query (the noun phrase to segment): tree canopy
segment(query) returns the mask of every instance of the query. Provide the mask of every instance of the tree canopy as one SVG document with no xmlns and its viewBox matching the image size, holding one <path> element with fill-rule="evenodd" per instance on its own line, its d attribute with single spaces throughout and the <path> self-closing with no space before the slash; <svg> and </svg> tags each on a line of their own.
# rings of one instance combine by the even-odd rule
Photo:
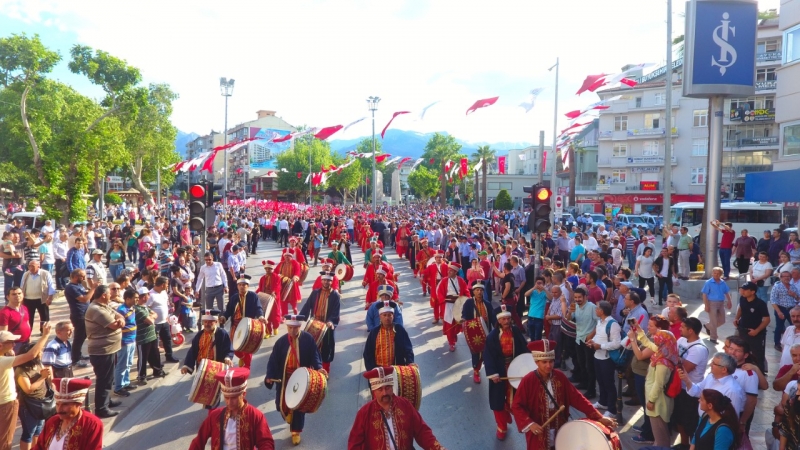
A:
<svg viewBox="0 0 800 450">
<path fill-rule="evenodd" d="M 499 192 L 495 200 L 494 209 L 499 210 L 509 210 L 513 209 L 513 202 L 507 190 L 503 189 L 499 191 Z"/>
</svg>

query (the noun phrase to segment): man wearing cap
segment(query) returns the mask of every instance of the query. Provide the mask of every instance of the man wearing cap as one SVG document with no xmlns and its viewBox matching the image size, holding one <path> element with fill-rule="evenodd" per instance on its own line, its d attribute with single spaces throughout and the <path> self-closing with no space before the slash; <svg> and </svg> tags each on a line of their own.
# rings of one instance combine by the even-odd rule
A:
<svg viewBox="0 0 800 450">
<path fill-rule="evenodd" d="M 327 258 L 321 258 L 320 263 L 322 267 L 322 272 L 333 272 L 335 267 L 335 263 L 333 259 Z M 340 292 L 340 281 L 334 272 L 334 276 L 332 282 L 332 289 Z M 322 288 L 322 275 L 319 275 L 312 286 L 312 291 L 318 289 Z"/>
<path fill-rule="evenodd" d="M 457 262 L 450 262 L 448 266 L 448 277 L 439 281 L 437 288 L 437 298 L 439 305 L 444 305 L 444 311 L 443 318 L 444 320 L 443 333 L 447 338 L 449 345 L 449 350 L 454 353 L 457 340 L 457 335 L 461 330 L 460 324 L 454 323 L 453 309 L 456 299 L 462 296 L 469 296 L 469 291 L 464 279 L 458 276 L 462 266 Z M 442 307 L 440 306 L 440 313 Z"/>
<path fill-rule="evenodd" d="M 373 303 L 377 301 L 380 295 L 379 291 L 379 287 L 386 285 L 392 286 L 391 299 L 395 301 L 399 298 L 399 291 L 395 282 L 387 279 L 386 276 L 386 272 L 382 267 L 376 271 L 376 279 L 369 284 L 367 289 L 365 310 L 368 310 Z"/>
<path fill-rule="evenodd" d="M 352 263 L 350 259 L 345 253 L 341 251 L 340 246 L 338 241 L 334 239 L 331 243 L 333 247 L 331 251 L 328 253 L 327 258 L 333 261 L 335 265 L 341 264 L 345 264 L 352 267 Z M 346 231 L 344 234 L 346 235 Z"/>
<path fill-rule="evenodd" d="M 423 450 L 443 450 L 444 448 L 435 437 L 430 429 L 412 403 L 402 397 L 395 395 L 393 391 L 394 379 L 394 367 L 380 367 L 367 371 L 363 375 L 369 382 L 373 399 L 359 409 L 349 435 L 347 450 L 391 449 L 404 450 L 413 448 L 414 440 Z"/>
<path fill-rule="evenodd" d="M 265 317 L 267 320 L 267 336 L 276 336 L 282 315 L 281 303 L 278 298 L 281 290 L 281 277 L 274 270 L 275 266 L 275 262 L 271 260 L 261 261 L 266 273 L 259 280 L 258 288 L 256 290 L 257 298 L 259 293 L 267 294 L 273 297 L 271 309 L 268 302 L 259 297 L 262 308 L 265 312 Z"/>
<path fill-rule="evenodd" d="M 430 284 L 425 274 L 428 264 L 429 259 L 435 257 L 433 256 L 439 252 L 429 247 L 429 242 L 427 238 L 420 239 L 420 241 L 418 250 L 414 252 L 416 264 L 415 267 L 415 276 L 419 276 L 422 289 L 422 296 L 426 295 L 430 292 L 432 296 L 436 285 L 437 284 Z"/>
<path fill-rule="evenodd" d="M 430 301 L 430 305 L 434 313 L 434 318 L 431 324 L 438 324 L 440 319 L 444 317 L 445 309 L 444 301 L 439 299 L 437 287 L 441 281 L 447 278 L 449 269 L 447 263 L 443 261 L 444 252 L 440 251 L 435 251 L 433 257 L 434 261 L 426 266 L 424 272 L 425 283 L 429 289 L 431 297 Z"/>
<path fill-rule="evenodd" d="M 472 297 L 466 300 L 462 309 L 462 321 L 472 320 L 481 317 L 490 331 L 496 324 L 496 317 L 490 303 L 486 301 L 484 293 L 485 287 L 480 281 L 476 281 L 472 287 Z M 476 384 L 481 382 L 480 371 L 483 361 L 481 353 L 472 353 L 473 380 Z"/>
<path fill-rule="evenodd" d="M 391 264 L 382 260 L 381 257 L 384 256 L 383 252 L 379 250 L 371 253 L 371 263 L 366 268 L 365 274 L 362 283 L 362 287 L 366 287 L 377 279 L 376 273 L 379 269 L 383 269 L 386 273 L 386 279 L 395 280 L 394 270 Z"/>
<path fill-rule="evenodd" d="M 102 285 L 108 285 L 107 276 L 107 271 L 105 265 L 102 263 L 103 251 L 99 249 L 96 249 L 91 251 L 91 258 L 86 267 L 86 280 L 90 289 Z"/>
<path fill-rule="evenodd" d="M 308 333 L 300 329 L 306 320 L 305 316 L 289 314 L 284 317 L 284 322 L 287 327 L 287 334 L 279 338 L 275 343 L 267 365 L 267 370 L 264 382 L 266 387 L 270 390 L 275 384 L 277 394 L 275 400 L 277 409 L 290 427 L 293 445 L 298 445 L 301 440 L 301 433 L 304 427 L 305 413 L 289 409 L 285 401 L 285 388 L 294 371 L 301 367 L 322 371 L 327 377 L 327 372 L 322 369 L 321 357 L 314 338 Z"/>
<path fill-rule="evenodd" d="M 555 444 L 555 437 L 560 427 L 568 421 L 570 414 L 570 408 L 574 408 L 586 415 L 589 419 L 597 421 L 612 429 L 618 425 L 614 419 L 603 416 L 572 384 L 562 372 L 554 368 L 556 342 L 548 340 L 538 340 L 527 345 L 538 368 L 523 377 L 516 392 L 511 408 L 519 431 L 526 434 L 527 449 L 551 449 Z M 564 407 L 545 429 L 541 426 L 558 411 L 560 406 Z"/>
<path fill-rule="evenodd" d="M 281 288 L 279 298 L 281 305 L 281 309 L 283 313 L 288 313 L 291 305 L 292 312 L 296 314 L 297 310 L 297 304 L 301 298 L 299 281 L 302 273 L 302 266 L 295 259 L 295 254 L 284 248 L 281 261 L 275 269 L 281 278 Z"/>
<path fill-rule="evenodd" d="M 757 367 L 763 372 L 765 369 L 765 357 L 766 329 L 770 322 L 769 310 L 765 300 L 760 299 L 755 295 L 758 288 L 756 283 L 749 281 L 742 285 L 739 289 L 740 298 L 739 303 L 733 323 L 737 328 L 739 336 L 749 344 L 751 354 Z"/>
<path fill-rule="evenodd" d="M 143 286 L 138 289 L 138 296 L 137 303 L 134 307 L 134 311 L 137 327 L 136 339 L 137 351 L 137 363 L 138 383 L 141 385 L 146 385 L 148 363 L 155 377 L 165 377 L 167 373 L 164 371 L 160 356 L 158 345 L 158 339 L 155 326 L 158 314 L 147 306 L 149 300 L 149 290 Z"/>
<path fill-rule="evenodd" d="M 380 318 L 380 309 L 385 306 L 384 302 L 391 301 L 396 292 L 393 286 L 389 285 L 381 285 L 376 288 L 378 300 L 370 305 L 367 311 L 366 322 L 368 332 L 379 327 L 381 323 Z M 403 322 L 402 311 L 397 303 L 395 303 L 394 312 L 393 323 L 397 325 L 403 326 Z"/>
<path fill-rule="evenodd" d="M 493 382 L 489 385 L 489 393 L 490 407 L 493 411 L 497 427 L 496 434 L 497 440 L 505 440 L 508 426 L 512 421 L 510 409 L 514 394 L 514 389 L 507 380 L 502 379 L 508 377 L 507 370 L 512 360 L 518 356 L 528 352 L 526 339 L 520 330 L 512 325 L 513 323 L 512 314 L 504 304 L 498 309 L 494 310 L 498 326 L 488 334 L 483 354 L 487 379 Z"/>
<path fill-rule="evenodd" d="M 221 311 L 213 310 L 202 310 L 201 319 L 203 330 L 195 335 L 191 342 L 190 348 L 185 358 L 184 363 L 181 369 L 181 374 L 193 373 L 197 365 L 201 360 L 206 359 L 224 363 L 229 366 L 233 365 L 232 361 L 234 354 L 230 336 L 224 328 L 218 326 L 218 317 Z"/>
<path fill-rule="evenodd" d="M 313 290 L 308 300 L 301 309 L 300 315 L 311 318 L 326 323 L 327 327 L 320 346 L 319 347 L 323 368 L 330 373 L 330 364 L 334 358 L 335 346 L 334 328 L 339 325 L 340 315 L 340 293 L 332 289 L 332 282 L 334 278 L 333 272 L 322 271 L 320 276 L 322 287 L 319 289 Z"/>
<path fill-rule="evenodd" d="M 255 292 L 249 291 L 249 280 L 246 278 L 240 278 L 237 282 L 237 291 L 231 294 L 226 309 L 219 318 L 220 325 L 224 326 L 227 320 L 231 320 L 230 336 L 234 336 L 237 328 L 242 319 L 247 318 L 260 321 L 266 325 L 266 319 L 264 318 L 262 306 Z M 235 354 L 240 360 L 240 365 L 249 369 L 252 359 L 252 354 L 237 351 Z"/>
<path fill-rule="evenodd" d="M 407 332 L 403 326 L 394 323 L 394 311 L 397 306 L 395 302 L 385 301 L 379 310 L 380 318 L 380 326 L 370 331 L 363 351 L 364 365 L 367 370 L 371 370 L 378 366 L 407 365 L 414 363 L 414 357 L 413 348 Z"/>
<path fill-rule="evenodd" d="M 247 380 L 250 374 L 250 370 L 246 368 L 236 368 L 216 373 L 215 378 L 220 384 L 220 390 L 225 400 L 226 406 L 212 410 L 202 424 L 197 435 L 190 444 L 189 450 L 203 450 L 210 438 L 212 450 L 250 450 L 254 449 L 263 450 L 274 450 L 274 441 L 265 416 L 258 408 L 253 406 L 246 401 L 246 394 Z"/>
<path fill-rule="evenodd" d="M 100 450 L 103 446 L 102 442 L 104 429 L 102 421 L 96 416 L 84 410 L 82 406 L 91 384 L 91 380 L 82 378 L 58 378 L 53 380 L 57 414 L 47 420 L 33 449 L 38 450 L 63 449 Z"/>
<path fill-rule="evenodd" d="M 300 239 L 293 237 L 289 239 L 289 246 L 288 251 L 292 253 L 295 259 L 301 266 L 301 273 L 307 273 L 308 269 L 308 262 L 300 244 Z"/>
</svg>

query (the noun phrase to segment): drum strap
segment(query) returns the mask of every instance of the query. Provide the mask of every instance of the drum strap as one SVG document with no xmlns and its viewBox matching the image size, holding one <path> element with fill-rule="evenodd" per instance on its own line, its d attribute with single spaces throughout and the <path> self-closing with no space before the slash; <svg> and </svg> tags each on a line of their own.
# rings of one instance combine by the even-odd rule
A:
<svg viewBox="0 0 800 450">
<path fill-rule="evenodd" d="M 553 403 L 555 405 L 559 405 L 559 403 L 555 398 L 552 393 L 548 390 L 547 385 L 541 376 L 538 372 L 539 371 L 534 371 L 542 386 L 542 387 L 547 395 Z M 567 410 L 568 414 L 568 416 L 571 420 L 571 414 L 569 414 L 569 410 Z"/>
<path fill-rule="evenodd" d="M 393 445 L 394 450 L 399 450 L 397 446 L 397 444 L 394 438 L 391 428 L 385 415 L 383 411 L 381 410 L 380 412 L 384 423 L 387 428 L 388 433 Z"/>
</svg>

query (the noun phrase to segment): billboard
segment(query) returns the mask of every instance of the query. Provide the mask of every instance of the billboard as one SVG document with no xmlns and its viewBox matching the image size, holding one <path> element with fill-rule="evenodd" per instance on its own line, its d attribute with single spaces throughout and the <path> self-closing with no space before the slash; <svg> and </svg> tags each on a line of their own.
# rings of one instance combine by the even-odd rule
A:
<svg viewBox="0 0 800 450">
<path fill-rule="evenodd" d="M 266 168 L 271 169 L 275 168 L 276 156 L 291 147 L 291 141 L 276 143 L 270 141 L 273 139 L 288 135 L 291 131 L 266 128 L 250 127 L 250 138 L 261 138 L 264 140 L 257 140 L 252 142 L 249 147 L 249 153 L 250 167 L 261 169 Z"/>
</svg>

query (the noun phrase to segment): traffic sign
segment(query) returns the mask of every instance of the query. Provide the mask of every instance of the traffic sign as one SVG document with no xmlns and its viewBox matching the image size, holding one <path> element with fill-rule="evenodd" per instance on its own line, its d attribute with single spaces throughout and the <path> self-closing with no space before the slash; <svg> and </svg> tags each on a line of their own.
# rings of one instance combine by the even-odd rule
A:
<svg viewBox="0 0 800 450">
<path fill-rule="evenodd" d="M 555 198 L 555 212 L 556 216 L 560 217 L 562 215 L 563 211 L 563 196 L 561 195 L 556 195 Z"/>
</svg>

